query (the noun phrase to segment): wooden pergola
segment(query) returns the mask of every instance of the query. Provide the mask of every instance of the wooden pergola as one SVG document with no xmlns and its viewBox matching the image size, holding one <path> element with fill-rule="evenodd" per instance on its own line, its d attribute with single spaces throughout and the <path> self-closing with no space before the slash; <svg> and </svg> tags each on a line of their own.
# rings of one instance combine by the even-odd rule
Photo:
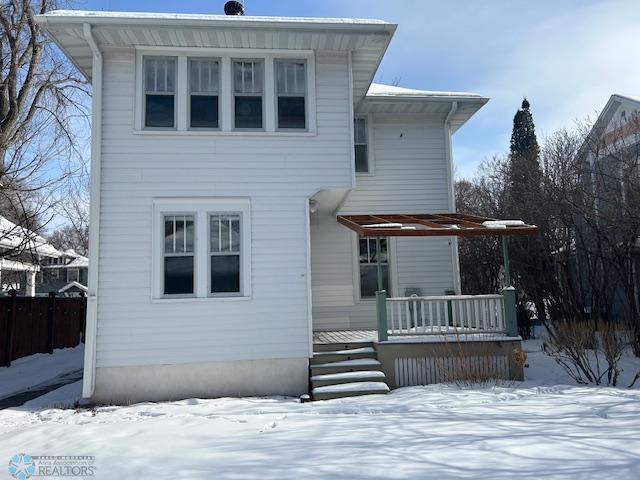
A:
<svg viewBox="0 0 640 480">
<path fill-rule="evenodd" d="M 503 257 L 505 274 L 505 282 L 511 291 L 509 304 L 510 314 L 515 319 L 515 292 L 512 288 L 509 267 L 508 248 L 507 237 L 517 235 L 530 235 L 538 233 L 538 227 L 527 224 L 520 220 L 502 220 L 486 217 L 455 213 L 434 213 L 430 214 L 387 214 L 341 215 L 337 216 L 337 221 L 363 237 L 376 238 L 377 258 L 381 258 L 381 238 L 392 237 L 423 237 L 446 236 L 468 237 L 475 236 L 502 236 Z M 377 276 L 378 291 L 376 293 L 376 306 L 378 321 L 379 338 L 386 340 L 386 293 L 383 288 L 382 264 L 378 261 Z"/>
<path fill-rule="evenodd" d="M 539 229 L 535 226 L 526 224 L 520 220 L 502 220 L 486 217 L 455 213 L 439 213 L 435 214 L 379 214 L 357 215 L 341 215 L 337 217 L 338 222 L 365 237 L 416 236 L 495 236 L 528 235 L 535 234 Z"/>
</svg>

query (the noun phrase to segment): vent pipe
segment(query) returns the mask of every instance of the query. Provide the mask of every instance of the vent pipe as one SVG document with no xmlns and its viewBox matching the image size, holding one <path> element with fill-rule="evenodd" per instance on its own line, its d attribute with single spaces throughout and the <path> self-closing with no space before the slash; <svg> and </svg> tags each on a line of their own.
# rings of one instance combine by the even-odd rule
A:
<svg viewBox="0 0 640 480">
<path fill-rule="evenodd" d="M 233 16 L 244 16 L 244 4 L 240 1 L 230 0 L 225 3 L 224 7 L 224 11 L 226 15 Z"/>
</svg>

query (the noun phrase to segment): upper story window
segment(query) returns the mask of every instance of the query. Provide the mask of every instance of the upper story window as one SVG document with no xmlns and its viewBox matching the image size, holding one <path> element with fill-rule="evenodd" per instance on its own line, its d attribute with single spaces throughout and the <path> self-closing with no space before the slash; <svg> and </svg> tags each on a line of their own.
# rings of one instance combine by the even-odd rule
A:
<svg viewBox="0 0 640 480">
<path fill-rule="evenodd" d="M 354 120 L 354 137 L 355 159 L 355 171 L 358 173 L 369 173 L 370 169 L 369 167 L 368 124 L 366 117 L 356 117 Z"/>
<path fill-rule="evenodd" d="M 150 128 L 175 128 L 175 95 L 176 73 L 176 57 L 144 57 L 144 126 Z"/>
<path fill-rule="evenodd" d="M 260 60 L 235 60 L 233 63 L 234 128 L 239 129 L 263 129 L 264 66 L 264 62 Z"/>
<path fill-rule="evenodd" d="M 170 48 L 162 51 L 141 47 L 136 52 L 134 123 L 134 133 L 147 133 L 151 135 L 248 135 L 263 136 L 278 135 L 311 136 L 317 133 L 315 66 L 313 51 L 294 50 L 260 51 L 261 50 L 197 48 L 190 50 Z"/>
<path fill-rule="evenodd" d="M 189 59 L 189 124 L 190 128 L 208 128 L 215 129 L 219 128 L 219 96 L 220 74 L 220 63 L 218 60 L 206 59 Z"/>
<path fill-rule="evenodd" d="M 306 62 L 298 60 L 277 60 L 276 65 L 277 119 L 277 128 L 282 129 L 306 129 Z"/>
</svg>

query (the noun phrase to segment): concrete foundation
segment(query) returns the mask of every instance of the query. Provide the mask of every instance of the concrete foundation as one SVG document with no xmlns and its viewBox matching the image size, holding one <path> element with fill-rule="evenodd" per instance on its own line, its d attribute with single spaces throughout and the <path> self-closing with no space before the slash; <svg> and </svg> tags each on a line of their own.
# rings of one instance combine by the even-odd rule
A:
<svg viewBox="0 0 640 480">
<path fill-rule="evenodd" d="M 267 359 L 244 361 L 197 363 L 170 365 L 129 366 L 125 367 L 97 367 L 96 372 L 96 388 L 91 400 L 97 403 L 127 404 L 144 401 L 161 401 L 191 398 L 204 398 L 277 395 L 298 396 L 308 392 L 309 358 L 295 358 L 293 359 Z"/>
</svg>

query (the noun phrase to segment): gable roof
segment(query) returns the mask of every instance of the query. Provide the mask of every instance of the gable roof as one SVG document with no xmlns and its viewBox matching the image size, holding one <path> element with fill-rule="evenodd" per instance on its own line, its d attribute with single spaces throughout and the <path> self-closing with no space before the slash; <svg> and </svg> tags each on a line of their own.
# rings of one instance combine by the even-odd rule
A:
<svg viewBox="0 0 640 480">
<path fill-rule="evenodd" d="M 603 138 L 607 129 L 613 120 L 620 107 L 625 104 L 640 112 L 640 100 L 630 97 L 618 94 L 612 94 L 605 106 L 594 123 L 587 137 L 581 146 L 578 152 L 578 157 L 585 157 L 588 153 L 589 145 L 599 145 Z"/>
<path fill-rule="evenodd" d="M 379 20 L 363 19 L 271 17 L 121 12 L 97 12 L 73 10 L 56 10 L 35 18 L 83 74 L 90 80 L 92 72 L 92 54 L 83 31 L 83 25 L 89 24 L 100 48 L 141 46 L 280 49 L 350 51 L 353 68 L 353 82 L 354 102 L 360 100 L 365 94 L 398 25 Z"/>
<path fill-rule="evenodd" d="M 39 254 L 47 256 L 56 257 L 60 256 L 61 252 L 47 242 L 43 237 L 32 231 L 16 224 L 4 217 L 0 215 L 0 247 L 8 249 L 24 248 L 25 250 L 34 251 Z"/>
</svg>

